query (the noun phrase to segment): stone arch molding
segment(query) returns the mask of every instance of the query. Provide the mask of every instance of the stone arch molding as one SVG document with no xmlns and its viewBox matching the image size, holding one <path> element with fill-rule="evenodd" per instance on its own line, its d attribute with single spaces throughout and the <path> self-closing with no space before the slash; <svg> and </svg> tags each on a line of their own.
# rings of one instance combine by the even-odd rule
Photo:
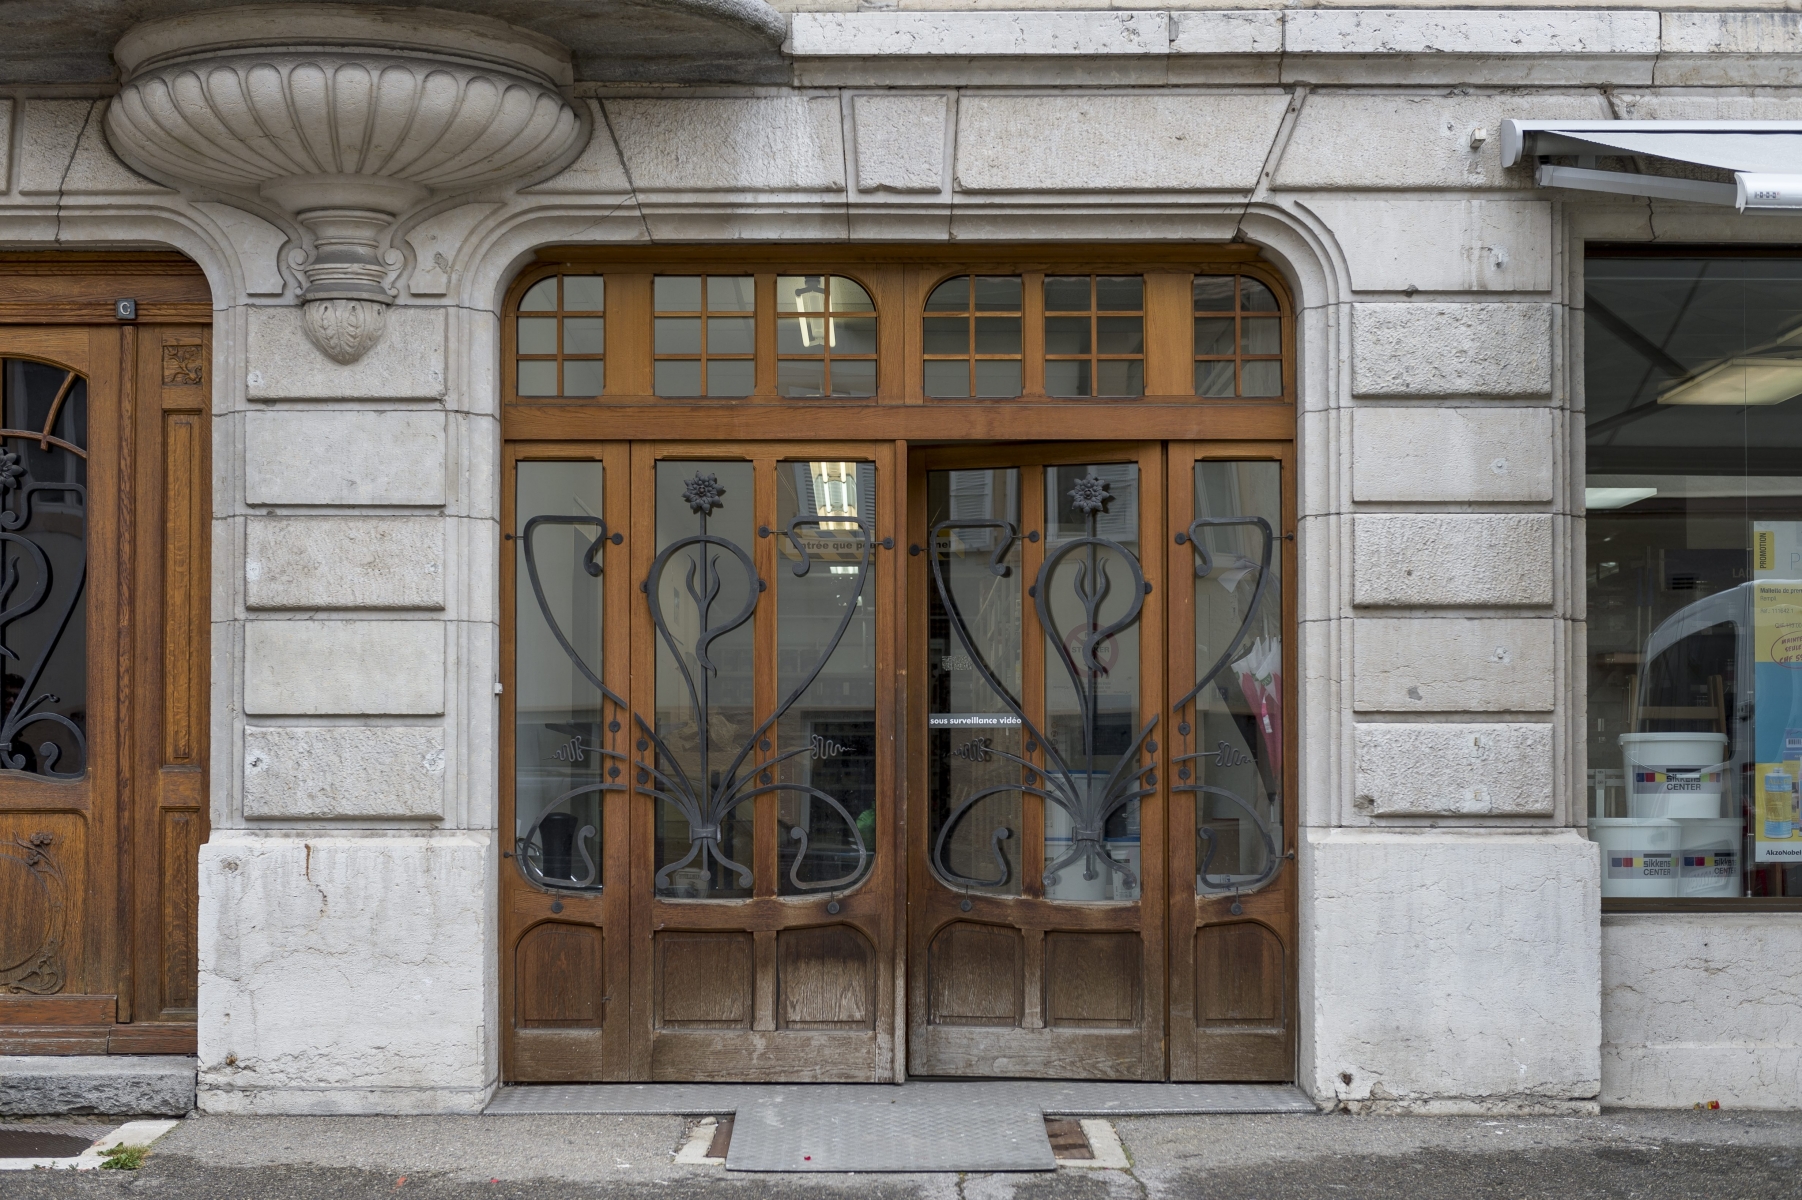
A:
<svg viewBox="0 0 1802 1200">
<path fill-rule="evenodd" d="M 289 261 L 303 283 L 304 327 L 319 349 L 339 363 L 355 362 L 382 338 L 403 260 L 393 235 L 411 217 L 486 187 L 528 184 L 564 168 L 584 147 L 590 128 L 559 90 L 571 80 L 570 54 L 548 38 L 486 18 L 426 9 L 347 9 L 329 4 L 237 9 L 149 22 L 129 30 L 114 51 L 125 81 L 105 116 L 108 140 L 124 162 L 158 182 L 206 188 L 251 211 L 279 210 L 303 231 Z"/>
</svg>

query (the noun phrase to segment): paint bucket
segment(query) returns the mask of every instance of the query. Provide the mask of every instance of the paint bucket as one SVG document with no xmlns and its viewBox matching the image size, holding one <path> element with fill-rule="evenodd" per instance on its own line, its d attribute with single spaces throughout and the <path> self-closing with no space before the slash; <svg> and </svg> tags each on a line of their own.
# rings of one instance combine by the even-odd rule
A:
<svg viewBox="0 0 1802 1200">
<path fill-rule="evenodd" d="M 1591 818 L 1588 823 L 1590 836 L 1597 842 L 1601 859 L 1603 897 L 1670 897 L 1676 894 L 1677 860 L 1682 834 L 1682 822 L 1666 818 Z"/>
<path fill-rule="evenodd" d="M 1683 897 L 1730 897 L 1740 894 L 1740 869 L 1743 852 L 1744 828 L 1742 818 L 1679 819 L 1678 880 L 1676 895 Z"/>
<path fill-rule="evenodd" d="M 1730 767 L 1724 760 L 1728 739 L 1724 733 L 1636 733 L 1620 735 L 1628 787 L 1628 811 L 1630 818 L 1720 818 L 1722 799 Z"/>
</svg>

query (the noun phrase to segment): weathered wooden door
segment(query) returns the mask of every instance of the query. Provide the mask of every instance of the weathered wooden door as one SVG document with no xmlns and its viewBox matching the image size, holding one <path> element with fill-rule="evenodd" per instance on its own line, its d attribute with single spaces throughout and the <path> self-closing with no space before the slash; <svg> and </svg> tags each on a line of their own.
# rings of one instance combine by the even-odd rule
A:
<svg viewBox="0 0 1802 1200">
<path fill-rule="evenodd" d="M 193 1053 L 196 994 L 197 850 L 205 838 L 209 349 L 205 281 L 191 265 L 166 255 L 109 263 L 39 259 L 0 263 L 7 298 L 0 305 L 0 863 L 0 1054 Z M 114 320 L 112 299 L 123 295 L 139 302 L 137 322 Z"/>
<path fill-rule="evenodd" d="M 504 999 L 513 1016 L 507 1070 L 510 1078 L 870 1081 L 893 1077 L 897 906 L 894 842 L 897 707 L 894 524 L 901 505 L 892 443 L 518 445 L 508 525 L 516 542 L 513 791 L 508 806 L 517 839 L 503 893 L 513 960 Z"/>
<path fill-rule="evenodd" d="M 1158 765 L 1168 723 L 1164 710 L 1164 453 L 1160 443 L 1052 447 L 971 447 L 917 452 L 912 461 L 910 524 L 910 643 L 909 868 L 909 1069 L 912 1074 L 1144 1079 L 1164 1078 L 1166 781 Z"/>
</svg>

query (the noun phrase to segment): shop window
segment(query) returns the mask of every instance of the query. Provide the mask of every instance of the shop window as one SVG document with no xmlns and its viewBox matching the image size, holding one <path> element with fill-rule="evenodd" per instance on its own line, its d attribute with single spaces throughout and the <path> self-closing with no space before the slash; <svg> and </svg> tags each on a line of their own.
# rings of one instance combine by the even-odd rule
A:
<svg viewBox="0 0 1802 1200">
<path fill-rule="evenodd" d="M 1081 275 L 1049 275 L 1044 279 L 1045 337 L 1045 392 L 1053 397 L 1135 397 L 1144 394 L 1144 282 L 1141 276 Z"/>
<path fill-rule="evenodd" d="M 601 275 L 557 275 L 537 281 L 521 298 L 515 320 L 517 394 L 522 397 L 593 397 L 603 393 L 605 376 L 605 281 Z"/>
<path fill-rule="evenodd" d="M 960 275 L 939 284 L 927 299 L 923 321 L 924 370 L 924 394 L 934 398 L 1018 397 L 1022 390 L 1023 285 L 1020 276 Z"/>
<path fill-rule="evenodd" d="M 1266 284 L 1244 275 L 1196 275 L 1193 284 L 1194 314 L 1195 394 L 1202 397 L 1279 397 L 1283 395 L 1282 322 L 1278 299 Z"/>
<path fill-rule="evenodd" d="M 756 339 L 755 278 L 749 275 L 674 275 L 656 277 L 653 282 L 654 324 L 654 392 L 659 397 L 746 397 L 754 392 Z"/>
<path fill-rule="evenodd" d="M 869 397 L 876 395 L 877 342 L 875 306 L 866 288 L 845 276 L 778 276 L 777 281 L 777 391 L 784 398 L 832 396 Z"/>
<path fill-rule="evenodd" d="M 1588 700 L 1588 825 L 1601 857 L 1604 899 L 1616 905 L 1802 899 L 1802 819 L 1796 799 L 1802 772 L 1802 257 L 1685 253 L 1652 256 L 1592 252 L 1586 264 Z"/>
</svg>

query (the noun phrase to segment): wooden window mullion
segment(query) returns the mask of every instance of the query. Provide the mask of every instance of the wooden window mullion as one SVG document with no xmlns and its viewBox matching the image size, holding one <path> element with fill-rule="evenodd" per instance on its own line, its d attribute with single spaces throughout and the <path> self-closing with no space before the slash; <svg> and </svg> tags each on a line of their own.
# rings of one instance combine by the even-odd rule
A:
<svg viewBox="0 0 1802 1200">
<path fill-rule="evenodd" d="M 1022 277 L 1022 397 L 1045 397 L 1045 375 L 1044 371 L 1045 341 L 1044 273 L 1025 273 Z"/>
</svg>

